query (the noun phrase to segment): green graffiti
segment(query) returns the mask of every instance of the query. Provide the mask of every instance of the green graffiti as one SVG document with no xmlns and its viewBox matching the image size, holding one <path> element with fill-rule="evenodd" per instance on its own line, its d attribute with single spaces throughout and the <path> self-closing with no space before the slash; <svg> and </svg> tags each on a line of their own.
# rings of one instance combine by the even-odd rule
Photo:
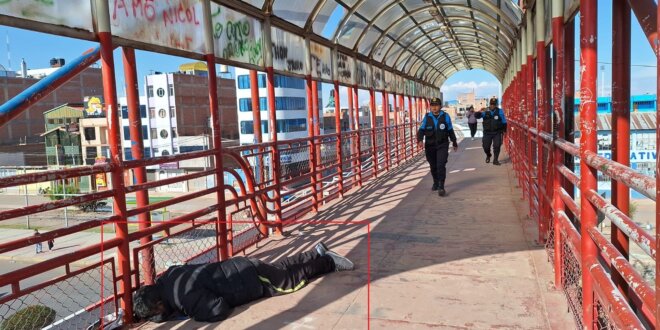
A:
<svg viewBox="0 0 660 330">
<path fill-rule="evenodd" d="M 54 0 L 34 0 L 32 1 L 41 4 L 50 5 L 50 6 L 54 5 Z M 0 0 L 0 5 L 10 3 L 14 1 L 15 0 Z"/>
<path fill-rule="evenodd" d="M 253 36 L 251 36 L 251 30 L 250 23 L 246 20 L 236 22 L 228 21 L 226 23 L 226 27 L 220 22 L 215 22 L 213 30 L 213 35 L 216 40 L 223 38 L 223 32 L 226 39 L 226 45 L 222 52 L 222 57 L 227 59 L 238 58 L 247 56 L 250 64 L 260 65 L 262 57 L 262 39 L 253 40 Z M 220 9 L 212 15 L 216 16 L 220 14 Z"/>
</svg>

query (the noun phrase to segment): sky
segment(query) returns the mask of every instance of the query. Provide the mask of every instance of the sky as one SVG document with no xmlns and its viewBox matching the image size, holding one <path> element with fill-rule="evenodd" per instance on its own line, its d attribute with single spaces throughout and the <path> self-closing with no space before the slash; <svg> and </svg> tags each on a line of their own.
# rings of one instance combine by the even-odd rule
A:
<svg viewBox="0 0 660 330">
<path fill-rule="evenodd" d="M 21 59 L 25 59 L 29 68 L 39 68 L 48 67 L 50 58 L 61 57 L 68 61 L 77 57 L 88 49 L 95 47 L 97 43 L 6 27 L 0 27 L 0 35 L 9 41 L 4 46 L 0 46 L 0 65 L 19 71 Z M 631 91 L 633 95 L 646 93 L 655 94 L 656 83 L 655 57 L 634 15 L 632 19 L 632 42 L 633 48 L 631 59 L 633 65 L 631 71 L 632 78 Z M 500 94 L 500 83 L 494 76 L 484 70 L 459 71 L 450 77 L 441 88 L 445 100 L 455 99 L 458 94 L 474 90 L 479 98 Z M 610 20 L 602 18 L 611 16 L 611 0 L 599 2 L 598 54 L 598 60 L 603 71 L 599 73 L 599 94 L 608 96 L 610 92 L 611 76 L 611 29 Z M 190 61 L 189 59 L 141 51 L 136 51 L 138 67 L 138 76 L 141 83 L 144 76 L 154 71 L 170 72 L 178 70 L 178 65 Z M 123 68 L 121 64 L 121 50 L 115 50 L 116 72 L 119 96 L 124 95 L 123 86 Z M 322 33 L 327 34 L 333 30 L 332 25 L 336 26 L 342 15 L 338 12 L 331 15 L 328 27 Z M 332 86 L 328 84 L 323 84 L 323 96 L 325 104 Z M 360 92 L 360 104 L 367 104 L 369 95 L 365 92 Z M 346 89 L 341 87 L 340 96 L 342 104 L 347 104 Z M 579 17 L 576 23 L 578 27 L 576 31 L 576 42 L 579 42 Z M 576 71 L 576 83 L 579 87 L 579 72 Z M 381 97 L 377 96 L 377 103 L 381 104 Z M 579 59 L 578 51 L 576 46 L 576 59 Z"/>
</svg>

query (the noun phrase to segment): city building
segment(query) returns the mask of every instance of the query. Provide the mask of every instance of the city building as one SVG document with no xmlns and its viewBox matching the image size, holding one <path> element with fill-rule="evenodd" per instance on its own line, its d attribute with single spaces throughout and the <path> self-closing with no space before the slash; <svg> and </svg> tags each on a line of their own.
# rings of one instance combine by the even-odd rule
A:
<svg viewBox="0 0 660 330">
<path fill-rule="evenodd" d="M 48 167 L 71 166 L 82 165 L 83 161 L 81 147 L 81 139 L 79 129 L 79 120 L 84 117 L 83 112 L 83 104 L 65 104 L 45 112 L 44 111 L 45 131 L 42 135 L 45 141 L 46 161 Z"/>
<path fill-rule="evenodd" d="M 646 94 L 644 95 L 632 95 L 630 99 L 631 102 L 630 107 L 630 113 L 639 112 L 656 112 L 656 95 Z M 612 113 L 612 97 L 597 97 L 598 107 L 598 113 Z M 574 107 L 574 112 L 579 112 L 579 106 L 580 102 L 579 93 L 576 93 Z"/>
<path fill-rule="evenodd" d="M 92 67 L 86 69 L 58 88 L 40 101 L 32 105 L 13 120 L 10 125 L 6 125 L 0 132 L 0 145 L 9 146 L 18 153 L 28 144 L 43 144 L 42 134 L 46 131 L 44 112 L 50 110 L 67 103 L 73 104 L 81 102 L 86 95 L 102 95 L 103 93 L 101 69 Z M 5 102 L 24 91 L 37 82 L 44 76 L 55 71 L 63 64 L 63 60 L 56 59 L 51 67 L 45 69 L 25 70 L 26 76 L 20 71 L 16 76 L 12 74 L 0 75 L 0 104 Z M 45 153 L 42 164 L 46 165 Z"/>
<path fill-rule="evenodd" d="M 305 80 L 300 78 L 275 75 L 274 80 L 278 140 L 294 139 L 307 137 L 307 110 Z M 236 68 L 236 80 L 238 117 L 240 129 L 240 145 L 255 143 L 253 124 L 252 106 L 249 71 L 246 69 Z M 263 142 L 270 141 L 268 122 L 268 108 L 266 84 L 266 74 L 259 72 L 258 77 L 258 83 L 260 99 L 259 104 L 261 114 Z M 321 83 L 318 84 L 319 104 L 323 105 L 321 94 Z M 323 122 L 320 124 L 321 134 L 324 134 Z"/>
</svg>

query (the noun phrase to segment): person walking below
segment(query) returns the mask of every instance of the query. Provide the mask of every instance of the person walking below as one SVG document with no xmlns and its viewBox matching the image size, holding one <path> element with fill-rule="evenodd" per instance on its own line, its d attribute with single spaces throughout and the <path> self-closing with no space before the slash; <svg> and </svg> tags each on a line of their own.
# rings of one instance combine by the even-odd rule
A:
<svg viewBox="0 0 660 330">
<path fill-rule="evenodd" d="M 489 102 L 489 109 L 484 109 L 476 113 L 477 119 L 482 118 L 483 120 L 483 149 L 487 156 L 485 162 L 488 163 L 491 161 L 491 156 L 494 154 L 493 165 L 501 165 L 498 159 L 503 139 L 503 135 L 506 131 L 507 127 L 506 119 L 503 110 L 498 107 L 498 99 L 493 97 Z M 491 154 L 491 146 L 492 144 L 493 154 Z"/>
<path fill-rule="evenodd" d="M 36 242 L 35 245 L 36 250 L 36 254 L 38 254 L 42 252 L 42 243 L 40 242 Z M 37 240 L 39 238 L 40 234 L 37 228 L 36 230 L 35 228 L 34 232 L 34 236 Z"/>
<path fill-rule="evenodd" d="M 468 111 L 466 116 L 468 120 L 468 124 L 470 131 L 471 136 L 471 140 L 474 141 L 477 129 L 477 122 L 476 113 L 474 109 L 474 106 L 468 106 Z"/>
<path fill-rule="evenodd" d="M 417 139 L 419 144 L 424 143 L 426 158 L 430 166 L 433 182 L 432 191 L 438 191 L 438 196 L 445 196 L 446 192 L 444 187 L 446 176 L 446 165 L 448 157 L 449 140 L 451 140 L 454 151 L 458 149 L 457 140 L 449 114 L 441 110 L 442 99 L 436 98 L 432 98 L 430 102 L 431 112 L 426 114 L 423 119 L 417 134 Z"/>
</svg>

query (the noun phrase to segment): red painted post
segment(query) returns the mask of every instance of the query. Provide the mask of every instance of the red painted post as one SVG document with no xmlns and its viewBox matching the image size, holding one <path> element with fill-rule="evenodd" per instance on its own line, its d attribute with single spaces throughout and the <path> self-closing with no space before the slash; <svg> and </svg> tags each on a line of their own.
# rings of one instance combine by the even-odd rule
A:
<svg viewBox="0 0 660 330">
<path fill-rule="evenodd" d="M 274 197 L 275 201 L 274 206 L 276 214 L 275 215 L 275 219 L 276 225 L 274 229 L 276 235 L 282 235 L 283 231 L 282 216 L 280 176 L 280 157 L 278 145 L 276 105 L 275 98 L 274 75 L 274 71 L 272 65 L 266 68 L 268 106 L 269 120 L 269 126 L 270 140 L 273 144 L 272 151 L 271 170 L 274 188 Z"/>
<path fill-rule="evenodd" d="M 105 103 L 108 125 L 108 138 L 111 156 L 110 163 L 112 165 L 111 180 L 114 197 L 114 210 L 119 219 L 115 223 L 115 238 L 120 239 L 121 243 L 117 248 L 117 259 L 119 267 L 119 291 L 121 295 L 121 307 L 126 312 L 125 321 L 131 324 L 133 312 L 130 257 L 129 235 L 127 221 L 128 220 L 126 207 L 121 141 L 120 133 L 121 129 L 116 88 L 115 70 L 113 52 L 114 48 L 110 31 L 110 19 L 107 5 L 97 9 L 98 31 L 98 38 L 100 43 L 101 63 Z"/>
<path fill-rule="evenodd" d="M 385 165 L 386 171 L 390 171 L 390 142 L 389 133 L 391 129 L 389 122 L 389 99 L 387 91 L 382 91 L 382 103 L 383 101 L 382 109 L 383 113 L 384 139 L 385 160 L 386 164 Z"/>
<path fill-rule="evenodd" d="M 597 221 L 595 207 L 588 201 L 587 192 L 592 189 L 597 190 L 597 171 L 587 165 L 586 156 L 588 151 L 597 152 L 597 129 L 596 125 L 597 111 L 597 0 L 580 0 L 580 43 L 581 55 L 580 63 L 581 67 L 580 112 L 580 198 L 581 202 L 580 207 L 582 272 L 583 322 L 586 330 L 594 329 L 594 307 L 593 280 L 590 274 L 590 263 L 597 258 L 598 253 L 596 245 L 589 237 L 589 229 L 595 227 Z"/>
<path fill-rule="evenodd" d="M 313 87 L 311 75 L 306 76 L 307 107 L 308 113 L 308 133 L 309 163 L 311 174 L 312 172 L 311 178 L 312 198 L 313 208 L 314 212 L 318 212 L 318 198 L 316 170 L 316 151 L 314 139 L 315 134 L 314 123 L 314 119 L 313 94 L 312 89 Z"/>
<path fill-rule="evenodd" d="M 655 224 L 656 231 L 655 235 L 656 239 L 656 252 L 660 247 L 660 203 L 656 202 L 656 220 Z M 660 56 L 658 56 L 656 62 L 657 66 L 656 67 L 657 91 L 656 95 L 660 95 Z M 660 129 L 656 127 L 656 154 L 660 154 Z M 660 319 L 660 299 L 656 299 L 655 314 L 656 324 Z M 656 175 L 656 197 L 656 201 L 660 201 L 660 189 L 657 189 L 660 185 L 660 175 Z M 656 15 L 657 19 L 656 25 L 657 27 L 657 33 L 660 34 L 660 6 L 656 6 L 658 7 Z M 655 289 L 656 295 L 660 290 L 660 276 L 655 276 Z M 656 122 L 659 123 L 660 117 L 660 102 L 655 101 L 657 109 L 656 114 Z M 656 43 L 655 48 L 656 54 L 660 54 L 660 43 Z M 656 274 L 660 274 L 660 263 L 656 261 Z M 660 173 L 660 162 L 656 161 L 656 173 Z"/>
<path fill-rule="evenodd" d="M 397 167 L 400 163 L 401 153 L 399 145 L 399 120 L 398 115 L 399 117 L 397 94 L 393 92 L 393 100 L 394 122 L 394 140 L 396 163 Z"/>
<path fill-rule="evenodd" d="M 314 132 L 314 136 L 316 137 L 320 136 L 320 120 L 322 120 L 319 113 L 318 82 L 312 79 L 312 96 Z M 316 174 L 317 191 L 318 195 L 317 197 L 317 201 L 322 201 L 323 197 L 323 192 L 322 173 L 318 169 L 321 165 L 322 160 L 321 147 L 321 141 L 314 139 L 313 142 L 315 146 Z"/>
<path fill-rule="evenodd" d="M 334 82 L 335 114 L 335 124 L 337 136 L 337 158 L 338 166 L 337 170 L 339 179 L 338 188 L 341 198 L 344 194 L 343 179 L 343 168 L 342 145 L 342 137 L 341 116 L 341 112 L 339 90 L 339 83 L 336 79 Z"/>
<path fill-rule="evenodd" d="M 415 156 L 417 148 L 416 138 L 415 135 L 416 123 L 415 114 L 413 106 L 412 98 L 409 94 L 408 97 L 410 129 L 410 133 L 411 155 L 411 159 Z"/>
<path fill-rule="evenodd" d="M 552 36 L 553 34 L 553 47 L 555 51 L 554 62 L 553 104 L 556 121 L 554 129 L 556 130 L 556 136 L 563 139 L 565 135 L 563 130 L 564 120 L 563 106 L 564 76 L 564 27 L 563 4 L 553 0 Z M 558 167 L 563 164 L 565 152 L 553 144 L 552 145 L 554 154 L 552 171 L 554 172 L 553 179 L 553 209 L 554 219 L 553 223 L 554 231 L 554 262 L 555 288 L 559 290 L 562 286 L 562 263 L 563 257 L 561 254 L 562 249 L 561 230 L 559 216 L 559 212 L 564 211 L 564 204 L 560 198 L 563 175 L 558 171 Z"/>
<path fill-rule="evenodd" d="M 376 112 L 375 95 L 375 91 L 372 89 L 369 90 L 370 100 L 371 129 L 372 152 L 373 166 L 373 174 L 376 179 L 378 176 L 378 158 L 376 134 L 377 120 Z"/>
<path fill-rule="evenodd" d="M 362 170 L 361 147 L 361 140 L 362 134 L 360 130 L 361 129 L 360 118 L 359 97 L 358 99 L 359 91 L 357 85 L 353 87 L 354 110 L 355 112 L 355 126 L 356 124 L 358 134 L 357 139 L 357 156 L 358 154 L 357 162 L 357 166 L 358 164 L 356 175 L 357 173 L 359 187 L 362 187 L 363 182 L 362 179 Z"/>
<path fill-rule="evenodd" d="M 144 146 L 143 141 L 145 137 L 142 134 L 142 123 L 140 111 L 139 96 L 137 74 L 137 66 L 135 60 L 135 52 L 133 48 L 122 47 L 124 74 L 125 78 L 129 125 L 131 145 L 131 153 L 133 159 L 144 159 Z M 141 265 L 144 272 L 144 280 L 146 285 L 154 284 L 155 278 L 155 264 L 153 247 L 149 247 L 141 251 L 142 257 Z M 151 221 L 150 212 L 145 212 L 138 215 L 138 225 L 139 231 L 151 227 Z M 144 189 L 136 192 L 136 204 L 138 208 L 143 207 L 149 204 L 148 190 Z M 146 168 L 143 166 L 132 169 L 138 185 L 147 182 Z M 145 245 L 152 240 L 152 236 L 150 235 L 140 239 L 140 244 Z"/>
<path fill-rule="evenodd" d="M 565 24 L 564 29 L 564 100 L 564 123 L 565 139 L 570 142 L 574 142 L 574 116 L 575 78 L 575 21 L 573 19 Z M 564 179 L 564 188 L 573 198 L 575 188 L 573 184 L 570 180 Z M 564 163 L 569 169 L 574 170 L 574 157 L 565 154 Z M 569 209 L 565 209 L 567 214 L 572 221 L 576 218 Z"/>
<path fill-rule="evenodd" d="M 349 130 L 353 132 L 357 135 L 351 137 L 351 159 L 357 155 L 359 159 L 359 139 L 360 141 L 359 132 L 359 117 L 356 117 L 357 111 L 354 107 L 353 98 L 353 89 L 351 86 L 347 86 L 348 101 L 349 111 Z M 353 160 L 351 164 L 353 173 L 352 187 L 359 185 L 358 166 L 358 160 Z"/>
<path fill-rule="evenodd" d="M 547 132 L 548 115 L 546 99 L 547 92 L 546 89 L 546 59 L 545 36 L 544 4 L 542 0 L 538 0 L 535 5 L 536 7 L 536 18 L 535 22 L 537 57 L 536 63 L 537 73 L 537 83 L 540 87 L 537 91 L 537 102 L 538 114 L 536 122 L 537 133 Z M 539 186 L 539 197 L 538 201 L 539 205 L 539 221 L 543 230 L 539 232 L 539 242 L 546 242 L 549 229 L 549 214 L 546 214 L 546 200 L 544 195 L 542 195 L 541 188 L 546 188 L 546 177 L 543 170 L 550 164 L 545 164 L 545 155 L 544 141 L 540 134 L 537 134 L 536 140 L 537 148 L 537 157 L 538 161 L 537 174 Z M 546 194 L 550 193 L 546 189 Z"/>
<path fill-rule="evenodd" d="M 631 44 L 630 40 L 631 34 L 631 10 L 629 4 L 625 1 L 612 1 L 612 44 L 617 46 L 612 48 L 612 152 L 613 160 L 623 165 L 630 166 L 630 84 Z M 629 215 L 630 192 L 628 187 L 622 182 L 611 180 L 612 204 L 625 214 Z M 611 228 L 611 241 L 625 259 L 629 257 L 629 238 L 614 224 Z M 615 270 L 611 270 L 612 280 L 624 296 L 631 297 L 628 293 L 628 286 L 624 278 Z"/>
<path fill-rule="evenodd" d="M 253 120 L 253 132 L 254 138 L 252 142 L 260 146 L 263 142 L 262 122 L 261 118 L 260 99 L 258 79 L 258 74 L 256 70 L 249 70 L 249 74 L 251 94 L 251 101 Z M 255 188 L 259 190 L 264 188 L 262 183 L 265 182 L 265 173 L 263 156 L 263 148 L 259 147 L 258 150 L 257 162 L 256 167 L 258 168 L 255 174 L 255 180 L 257 184 Z M 260 229 L 261 233 L 267 233 L 268 230 L 265 224 L 260 224 Z"/>
<path fill-rule="evenodd" d="M 406 124 L 405 119 L 405 109 L 404 98 L 402 94 L 398 94 L 398 99 L 399 113 L 398 122 L 401 127 L 398 131 L 398 133 L 403 144 L 403 151 L 398 153 L 402 154 L 398 156 L 398 165 L 403 160 L 407 159 L 407 150 L 405 146 L 406 141 L 405 126 Z M 399 151 L 402 149 L 397 142 L 397 147 Z M 401 116 L 404 116 L 402 119 Z"/>
</svg>

